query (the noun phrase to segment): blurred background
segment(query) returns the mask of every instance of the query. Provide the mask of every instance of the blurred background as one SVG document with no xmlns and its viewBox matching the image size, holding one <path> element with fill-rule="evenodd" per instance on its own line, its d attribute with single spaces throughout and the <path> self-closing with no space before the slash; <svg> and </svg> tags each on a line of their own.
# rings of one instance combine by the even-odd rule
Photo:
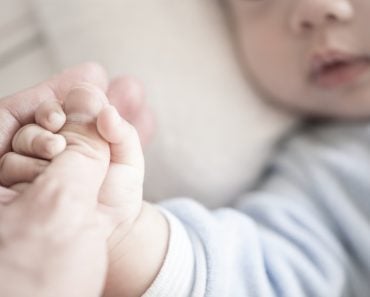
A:
<svg viewBox="0 0 370 297">
<path fill-rule="evenodd" d="M 0 0 L 0 74 L 1 78 L 0 93 L 1 97 L 31 85 L 46 78 L 56 70 L 56 67 L 50 58 L 45 41 L 34 17 L 30 9 L 25 5 L 25 1 L 13 0 Z"/>
<path fill-rule="evenodd" d="M 212 0 L 54 0 L 0 0 L 0 98 L 32 85 L 69 66 L 87 61 L 95 61 L 101 63 L 112 77 L 118 74 L 129 74 L 140 79 L 146 88 L 147 99 L 157 118 L 157 131 L 154 141 L 146 150 L 147 170 L 145 196 L 148 200 L 155 201 L 175 196 L 191 196 L 211 207 L 220 206 L 250 188 L 260 173 L 276 141 L 292 125 L 293 120 L 265 105 L 245 81 L 235 60 L 222 12 L 216 1 Z"/>
</svg>

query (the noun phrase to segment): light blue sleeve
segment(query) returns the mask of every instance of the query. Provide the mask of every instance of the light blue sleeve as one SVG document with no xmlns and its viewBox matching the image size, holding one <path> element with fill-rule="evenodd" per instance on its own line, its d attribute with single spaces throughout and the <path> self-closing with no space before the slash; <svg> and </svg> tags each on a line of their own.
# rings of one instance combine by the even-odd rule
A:
<svg viewBox="0 0 370 297">
<path fill-rule="evenodd" d="M 303 135 L 290 140 L 273 163 L 264 180 L 256 190 L 242 198 L 237 207 L 209 211 L 194 201 L 187 199 L 172 199 L 161 206 L 170 223 L 171 235 L 168 253 L 162 269 L 152 286 L 144 296 L 179 297 L 195 296 L 220 297 L 239 296 L 262 297 L 278 296 L 291 297 L 311 297 L 370 296 L 370 131 L 369 127 L 344 126 L 335 128 L 329 127 L 319 130 L 309 130 Z"/>
</svg>

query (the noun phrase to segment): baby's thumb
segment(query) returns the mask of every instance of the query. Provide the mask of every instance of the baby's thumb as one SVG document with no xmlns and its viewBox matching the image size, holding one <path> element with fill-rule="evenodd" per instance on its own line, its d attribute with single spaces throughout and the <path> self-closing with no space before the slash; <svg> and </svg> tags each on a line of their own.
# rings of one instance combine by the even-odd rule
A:
<svg viewBox="0 0 370 297">
<path fill-rule="evenodd" d="M 116 109 L 112 106 L 107 106 L 99 114 L 97 122 L 98 131 L 104 139 L 110 143 L 111 153 L 111 163 L 121 164 L 134 167 L 143 170 L 144 168 L 144 163 L 142 150 L 138 133 L 134 127 L 120 116 Z"/>
<path fill-rule="evenodd" d="M 126 207 L 128 203 L 135 205 L 141 200 L 142 188 L 144 176 L 144 159 L 139 137 L 134 127 L 124 120 L 120 116 L 113 106 L 108 106 L 100 112 L 97 123 L 98 131 L 103 138 L 110 143 L 111 159 L 108 173 L 101 191 L 100 202 L 109 206 L 118 207 Z"/>
</svg>

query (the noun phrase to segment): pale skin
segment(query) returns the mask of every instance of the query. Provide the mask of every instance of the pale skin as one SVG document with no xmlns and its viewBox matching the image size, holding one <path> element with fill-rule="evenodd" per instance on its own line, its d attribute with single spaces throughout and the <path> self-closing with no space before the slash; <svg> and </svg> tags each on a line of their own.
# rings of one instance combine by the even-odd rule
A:
<svg viewBox="0 0 370 297">
<path fill-rule="evenodd" d="M 113 294 L 111 287 L 117 281 L 106 272 L 108 261 L 106 257 L 109 250 L 111 271 L 117 270 L 119 265 L 115 265 L 126 258 L 116 259 L 119 250 L 123 251 L 126 245 L 130 243 L 130 235 L 142 230 L 145 220 L 141 215 L 146 218 L 154 217 L 158 213 L 150 211 L 151 207 L 141 204 L 141 195 L 135 194 L 138 199 L 136 205 L 127 199 L 123 202 L 114 199 L 103 187 L 108 182 L 116 186 L 113 167 L 121 168 L 128 167 L 122 173 L 138 171 L 118 192 L 136 193 L 134 185 L 138 184 L 141 192 L 143 165 L 139 138 L 135 130 L 118 116 L 116 110 L 109 105 L 103 91 L 107 90 L 107 81 L 104 73 L 100 67 L 88 64 L 71 70 L 45 83 L 1 101 L 0 115 L 3 125 L 0 137 L 2 153 L 6 153 L 13 137 L 13 147 L 18 147 L 17 141 L 13 135 L 21 126 L 32 122 L 35 117 L 38 125 L 49 131 L 59 131 L 60 136 L 54 141 L 53 133 L 38 134 L 33 151 L 24 146 L 25 152 L 33 156 L 47 155 L 47 159 L 53 159 L 49 166 L 43 161 L 39 170 L 22 170 L 26 179 L 5 179 L 9 185 L 17 183 L 14 189 L 1 188 L 0 196 L 2 203 L 2 227 L 0 231 L 1 275 L 0 288 L 1 292 L 9 292 L 8 296 L 26 296 L 25 292 L 34 296 L 50 296 L 50 289 L 57 296 L 99 296 L 103 285 L 107 296 Z M 131 269 L 127 284 L 119 280 L 119 284 L 134 294 L 140 294 L 155 276 L 162 257 L 165 252 L 166 246 L 161 249 L 153 249 L 155 256 L 147 259 L 148 267 L 154 266 L 153 272 Z M 130 98 L 125 92 L 126 88 L 121 84 L 115 92 L 121 99 Z M 66 116 L 50 117 L 56 111 L 60 114 L 61 110 L 57 100 L 65 101 L 64 109 Z M 144 276 L 143 283 L 130 282 L 130 278 L 135 277 L 135 270 Z M 86 207 L 79 203 L 71 203 L 76 196 L 90 201 Z M 22 129 L 24 133 L 34 135 L 36 126 L 29 125 Z M 147 255 L 144 251 L 147 244 L 144 239 L 140 259 L 145 260 Z M 68 240 L 59 242 L 61 231 L 66 232 Z M 24 230 L 21 237 L 18 230 L 25 224 L 31 227 Z M 18 155 L 14 154 L 7 162 L 19 161 Z M 161 238 L 161 234 L 154 231 L 149 238 L 151 242 L 154 236 Z M 158 221 L 166 226 L 162 230 L 167 230 L 166 221 L 161 217 Z M 119 135 L 109 127 L 121 127 Z M 27 160 L 27 167 L 33 167 L 32 158 Z M 32 184 L 28 184 L 31 176 L 38 177 Z M 40 265 L 40 263 L 48 263 L 48 254 L 52 265 Z M 137 260 L 128 253 L 126 255 L 132 261 Z M 85 158 L 76 158 L 71 151 Z M 91 217 L 91 208 L 98 214 Z M 20 104 L 27 105 L 27 109 L 19 108 Z M 34 233 L 40 226 L 40 222 L 45 227 Z M 20 244 L 13 244 L 19 236 Z M 121 243 L 122 237 L 126 237 L 125 244 Z M 31 210 L 30 205 L 35 197 L 34 205 Z M 118 164 L 109 163 L 109 158 Z M 27 258 L 20 257 L 19 253 L 24 254 Z M 44 138 L 47 145 L 42 146 Z M 53 259 L 61 259 L 60 263 Z M 106 168 L 102 165 L 104 159 Z M 28 197 L 28 200 L 18 198 Z M 37 252 L 42 253 L 37 258 Z M 11 175 L 16 171 L 9 171 Z M 28 257 L 31 253 L 35 257 Z M 85 251 L 92 250 L 91 254 Z"/>
<path fill-rule="evenodd" d="M 107 219 L 104 226 L 108 237 L 108 247 L 109 265 L 104 296 L 141 296 L 150 285 L 159 271 L 166 253 L 168 237 L 168 227 L 165 219 L 152 205 L 142 202 L 142 189 L 144 174 L 144 162 L 139 139 L 135 129 L 127 122 L 121 118 L 115 108 L 111 105 L 100 106 L 100 101 L 109 102 L 102 91 L 91 85 L 85 84 L 74 87 L 68 95 L 64 105 L 65 117 L 62 107 L 57 103 L 46 102 L 35 111 L 36 122 L 43 122 L 48 120 L 53 113 L 61 114 L 60 118 L 67 118 L 60 133 L 54 134 L 36 124 L 31 124 L 23 127 L 15 135 L 12 142 L 12 153 L 5 155 L 2 161 L 4 165 L 0 176 L 6 176 L 7 186 L 21 193 L 29 191 L 30 184 L 63 154 L 68 143 L 73 147 L 78 146 L 83 147 L 85 143 L 100 143 L 103 137 L 110 149 L 100 152 L 111 160 L 98 197 L 98 208 L 101 213 Z M 81 128 L 89 111 L 94 111 L 97 119 L 88 116 L 90 121 L 86 127 Z M 71 107 L 86 112 L 77 114 L 71 111 Z M 96 175 L 97 170 L 90 170 L 88 174 L 91 178 Z M 87 183 L 79 186 L 81 191 L 91 186 Z M 95 129 L 99 134 L 86 133 L 91 129 Z M 71 127 L 70 122 L 82 123 Z M 27 168 L 27 170 L 16 170 L 19 168 Z M 151 245 L 150 251 L 146 248 Z"/>
<path fill-rule="evenodd" d="M 1 205 L 0 252 L 0 287 L 3 295 L 15 297 L 26 296 L 98 296 L 103 289 L 107 263 L 107 247 L 105 243 L 107 229 L 105 216 L 98 207 L 98 195 L 109 166 L 109 145 L 100 138 L 96 128 L 90 128 L 91 117 L 96 111 L 92 109 L 86 111 L 74 106 L 73 97 L 67 96 L 65 109 L 69 124 L 60 129 L 60 135 L 67 136 L 65 148 L 22 194 L 8 189 L 8 194 L 12 199 Z M 75 130 L 82 132 L 89 137 L 82 144 Z M 84 120 L 76 122 L 70 115 L 78 115 Z M 80 185 L 90 183 L 89 187 L 82 191 Z M 90 170 L 97 172 L 93 176 L 89 175 Z"/>
<path fill-rule="evenodd" d="M 343 119 L 352 119 L 367 118 L 370 113 L 370 72 L 365 70 L 355 77 L 351 74 L 359 68 L 341 69 L 333 76 L 313 80 L 310 72 L 317 63 L 318 57 L 320 62 L 337 55 L 342 56 L 361 57 L 370 55 L 370 38 L 368 34 L 368 18 L 370 14 L 370 3 L 365 0 L 282 0 L 229 0 L 230 10 L 238 42 L 240 54 L 250 75 L 257 83 L 262 91 L 278 104 L 306 115 Z M 113 207 L 108 211 L 110 222 L 130 222 L 126 224 L 117 224 L 109 240 L 112 244 L 105 296 L 140 296 L 149 286 L 157 274 L 164 260 L 168 242 L 168 227 L 162 215 L 151 206 L 141 202 L 141 191 L 120 191 L 120 186 L 126 187 L 125 180 L 133 183 L 127 187 L 131 189 L 141 188 L 142 179 L 143 169 L 139 163 L 130 163 L 114 159 L 114 149 L 131 142 L 128 150 L 124 150 L 124 155 L 142 155 L 138 141 L 132 134 L 122 138 L 113 136 L 116 130 L 104 126 L 115 111 L 109 108 L 103 110 L 97 121 L 96 126 L 100 136 L 110 143 L 110 165 L 118 170 L 107 172 L 107 177 L 116 176 L 111 180 L 120 180 L 122 184 L 113 183 L 113 187 L 109 187 L 110 195 L 99 196 L 99 201 L 114 199 Z M 63 154 L 63 140 L 56 134 L 51 137 L 47 130 L 54 131 L 40 125 L 44 128 L 30 127 L 20 130 L 13 143 L 13 149 L 18 152 L 18 158 L 28 156 L 51 160 Z M 8 174 L 8 186 L 24 191 L 25 183 L 32 181 L 49 166 L 47 162 L 40 165 L 40 161 L 33 157 L 34 167 L 42 167 L 27 178 Z M 45 155 L 40 144 L 30 148 L 28 144 L 36 139 L 32 129 L 40 129 L 37 135 L 45 135 L 39 141 L 44 144 L 49 142 L 52 137 L 55 144 L 54 151 Z M 134 211 L 127 211 L 125 201 L 130 201 L 130 205 Z M 26 162 L 19 158 L 16 162 Z M 102 189 L 108 184 L 106 179 Z M 365 69 L 366 65 L 359 65 Z"/>
<path fill-rule="evenodd" d="M 102 152 L 109 150 L 105 141 L 100 141 L 87 155 L 87 150 L 92 144 L 87 141 L 85 146 L 75 145 L 71 147 L 69 142 L 74 142 L 74 135 L 67 131 L 79 123 L 72 124 L 64 128 L 60 133 L 69 133 L 71 137 L 64 151 L 24 193 L 20 194 L 4 187 L 0 187 L 0 218 L 1 222 L 0 235 L 0 290 L 4 296 L 98 296 L 103 288 L 107 262 L 105 238 L 107 233 L 104 226 L 101 222 L 103 217 L 97 208 L 97 197 L 109 164 L 109 159 Z M 41 102 L 48 101 L 65 100 L 72 86 L 77 83 L 89 83 L 102 90 L 108 87 L 106 75 L 100 66 L 93 64 L 85 64 L 65 72 L 39 85 L 4 99 L 0 103 L 0 121 L 1 125 L 0 148 L 2 155 L 10 149 L 11 139 L 16 131 L 22 126 L 33 121 L 35 111 Z M 77 186 L 80 183 L 88 183 L 92 186 L 82 194 Z M 81 129 L 88 135 L 97 134 L 94 130 L 87 131 L 82 124 Z M 90 178 L 88 174 L 88 170 L 95 170 L 99 173 Z M 52 131 L 56 127 L 48 121 L 45 126 Z M 71 168 L 71 162 L 76 168 Z M 63 124 L 57 121 L 57 125 Z"/>
<path fill-rule="evenodd" d="M 368 118 L 370 114 L 370 74 L 368 67 L 370 52 L 370 37 L 368 33 L 370 12 L 370 2 L 366 0 L 226 0 L 230 11 L 232 23 L 237 40 L 238 51 L 249 76 L 256 83 L 263 94 L 276 104 L 304 115 L 329 118 L 350 119 Z M 366 58 L 365 69 L 361 74 L 348 80 L 351 71 L 359 71 L 359 66 L 341 72 L 337 71 L 337 83 L 327 84 L 312 79 L 311 71 L 316 62 L 318 57 L 331 57 L 333 53 L 348 56 Z M 347 80 L 342 79 L 347 74 Z"/>
</svg>

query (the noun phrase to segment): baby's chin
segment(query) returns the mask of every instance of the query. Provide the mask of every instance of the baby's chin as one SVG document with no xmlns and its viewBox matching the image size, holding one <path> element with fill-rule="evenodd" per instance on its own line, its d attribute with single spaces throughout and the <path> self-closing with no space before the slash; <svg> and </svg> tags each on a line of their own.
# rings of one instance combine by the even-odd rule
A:
<svg viewBox="0 0 370 297">
<path fill-rule="evenodd" d="M 333 90 L 324 90 L 311 86 L 292 88 L 289 90 L 280 89 L 281 93 L 280 94 L 272 92 L 264 92 L 264 97 L 270 98 L 269 101 L 279 108 L 304 118 L 319 118 L 348 121 L 361 120 L 370 120 L 370 84 L 362 84 L 360 85 Z"/>
<path fill-rule="evenodd" d="M 329 90 L 321 88 L 301 79 L 290 79 L 291 84 L 287 87 L 286 83 L 278 83 L 280 79 L 268 81 L 260 80 L 249 71 L 246 71 L 246 78 L 252 83 L 251 85 L 255 90 L 258 95 L 266 101 L 274 106 L 278 109 L 302 118 L 308 118 L 349 121 L 366 120 L 370 120 L 370 78 L 361 82 L 343 87 Z"/>
<path fill-rule="evenodd" d="M 312 100 L 309 102 L 304 102 L 297 100 L 279 100 L 278 98 L 274 98 L 270 101 L 277 107 L 304 119 L 317 119 L 341 121 L 355 121 L 370 120 L 370 100 L 358 102 L 356 100 L 344 102 L 340 102 L 335 100 L 323 102 Z"/>
</svg>

